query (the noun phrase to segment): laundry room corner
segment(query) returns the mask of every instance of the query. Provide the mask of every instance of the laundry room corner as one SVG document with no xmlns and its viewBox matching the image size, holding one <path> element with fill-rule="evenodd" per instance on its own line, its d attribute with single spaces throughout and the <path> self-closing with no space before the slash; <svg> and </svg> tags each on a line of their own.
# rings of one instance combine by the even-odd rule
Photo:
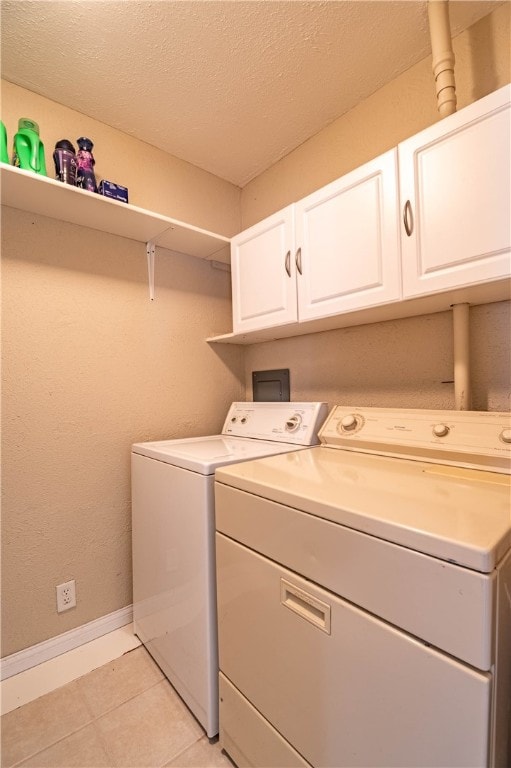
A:
<svg viewBox="0 0 511 768">
<path fill-rule="evenodd" d="M 2 338 L 0 715 L 2 767 L 214 768 L 418 766 L 511 767 L 511 83 L 511 0 L 299 0 L 0 0 L 2 58 L 0 75 L 1 329 Z"/>
</svg>

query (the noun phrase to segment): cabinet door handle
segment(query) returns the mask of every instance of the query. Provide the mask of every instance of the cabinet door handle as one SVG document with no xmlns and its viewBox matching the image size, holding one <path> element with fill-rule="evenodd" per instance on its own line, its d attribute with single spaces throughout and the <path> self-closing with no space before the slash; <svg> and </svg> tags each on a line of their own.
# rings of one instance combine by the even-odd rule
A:
<svg viewBox="0 0 511 768">
<path fill-rule="evenodd" d="M 411 205 L 410 200 L 407 200 L 404 207 L 403 216 L 403 221 L 406 233 L 409 237 L 412 235 L 414 223 L 413 218 L 413 214 Z"/>
<path fill-rule="evenodd" d="M 296 252 L 295 259 L 296 267 L 300 275 L 302 275 L 302 267 L 301 252 L 301 248 L 302 247 L 298 248 Z"/>
<path fill-rule="evenodd" d="M 291 277 L 290 264 L 290 260 L 291 254 L 290 250 L 286 253 L 285 260 L 285 269 L 287 273 L 288 276 Z"/>
</svg>

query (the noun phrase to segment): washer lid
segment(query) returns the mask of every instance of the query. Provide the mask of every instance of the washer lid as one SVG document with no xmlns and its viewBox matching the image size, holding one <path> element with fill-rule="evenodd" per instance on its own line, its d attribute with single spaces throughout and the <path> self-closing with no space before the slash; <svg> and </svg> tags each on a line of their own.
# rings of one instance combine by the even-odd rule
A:
<svg viewBox="0 0 511 768">
<path fill-rule="evenodd" d="M 313 447 L 308 450 L 264 459 L 218 470 L 217 481 L 295 509 L 441 559 L 485 573 L 491 572 L 511 546 L 511 481 L 509 476 L 478 470 L 344 451 L 326 447 Z"/>
<path fill-rule="evenodd" d="M 300 450 L 299 446 L 247 438 L 233 437 L 222 435 L 210 436 L 133 444 L 132 452 L 205 475 L 212 475 L 217 467 L 267 456 L 291 451 Z"/>
</svg>

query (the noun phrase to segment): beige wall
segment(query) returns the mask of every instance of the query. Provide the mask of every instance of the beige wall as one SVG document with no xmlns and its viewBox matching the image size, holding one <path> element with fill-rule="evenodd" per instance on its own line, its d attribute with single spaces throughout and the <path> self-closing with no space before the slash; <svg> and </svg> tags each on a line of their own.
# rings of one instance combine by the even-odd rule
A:
<svg viewBox="0 0 511 768">
<path fill-rule="evenodd" d="M 430 56 L 385 86 L 296 149 L 244 187 L 242 191 L 242 224 L 245 228 L 306 195 L 384 152 L 440 119 L 437 110 Z M 511 81 L 510 48 L 510 23 L 511 3 L 508 2 L 454 39 L 453 46 L 456 59 L 455 70 L 456 75 L 458 110 Z"/>
<path fill-rule="evenodd" d="M 212 349 L 204 339 L 230 326 L 230 275 L 198 259 L 157 249 L 155 273 L 156 299 L 149 302 L 145 247 L 140 243 L 3 207 L 2 214 L 3 445 L 2 464 L 2 656 L 7 655 L 131 604 L 130 446 L 133 441 L 218 432 L 230 401 L 243 398 L 243 351 L 238 348 Z M 96 122 L 6 83 L 1 115 L 11 127 L 21 115 L 38 120 L 47 147 L 63 136 L 89 135 L 98 144 L 97 168 L 104 168 L 103 176 L 129 185 L 131 201 L 226 235 L 238 230 L 240 189 Z M 75 578 L 78 608 L 56 614 L 55 585 Z M 47 149 L 48 170 L 52 168 Z"/>
<path fill-rule="evenodd" d="M 451 312 L 352 328 L 256 345 L 247 348 L 245 360 L 246 394 L 251 397 L 251 370 L 289 367 L 291 375 L 291 396 L 293 400 L 323 399 L 330 403 L 433 408 L 454 408 L 454 396 L 453 379 Z M 247 185 L 242 192 L 242 220 L 245 228 L 360 165 L 438 120 L 430 56 L 374 94 Z M 510 82 L 510 2 L 506 4 L 454 39 L 458 104 L 459 109 Z M 470 308 L 473 400 L 472 408 L 484 410 L 508 410 L 511 406 L 510 303 L 500 303 Z"/>
<path fill-rule="evenodd" d="M 259 344 L 247 348 L 245 363 L 246 397 L 251 398 L 251 370 L 290 368 L 291 400 L 322 400 L 332 404 L 390 407 L 451 409 L 454 405 L 452 350 L 452 316 L 449 311 L 431 315 L 343 329 Z M 509 338 L 511 325 L 511 301 L 470 308 L 473 410 L 511 410 L 511 347 Z"/>
</svg>

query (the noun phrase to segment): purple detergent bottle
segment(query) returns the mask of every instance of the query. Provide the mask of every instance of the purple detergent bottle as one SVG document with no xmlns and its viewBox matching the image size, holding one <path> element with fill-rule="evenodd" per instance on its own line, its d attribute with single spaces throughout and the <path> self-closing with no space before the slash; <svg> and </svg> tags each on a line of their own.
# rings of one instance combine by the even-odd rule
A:
<svg viewBox="0 0 511 768">
<path fill-rule="evenodd" d="M 76 186 L 92 192 L 97 192 L 97 188 L 95 176 L 93 168 L 95 161 L 92 154 L 93 144 L 91 140 L 85 137 L 77 138 L 77 143 L 79 148 L 76 157 L 77 170 L 76 175 Z"/>
<path fill-rule="evenodd" d="M 55 178 L 60 181 L 72 185 L 76 185 L 76 159 L 75 150 L 71 142 L 63 138 L 56 143 L 53 155 L 55 166 Z"/>
</svg>

